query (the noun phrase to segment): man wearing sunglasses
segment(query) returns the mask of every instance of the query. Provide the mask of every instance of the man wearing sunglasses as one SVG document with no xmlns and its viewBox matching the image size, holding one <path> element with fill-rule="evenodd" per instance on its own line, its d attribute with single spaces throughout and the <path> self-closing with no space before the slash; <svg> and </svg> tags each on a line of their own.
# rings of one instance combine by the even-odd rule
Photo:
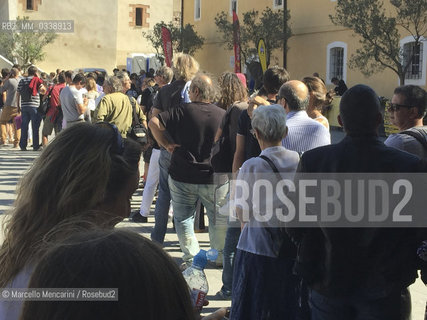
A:
<svg viewBox="0 0 427 320">
<path fill-rule="evenodd" d="M 423 126 L 423 120 L 426 110 L 427 98 L 427 94 L 425 90 L 418 86 L 412 85 L 404 85 L 395 89 L 389 108 L 391 122 L 398 127 L 401 132 L 399 133 L 390 135 L 385 142 L 386 145 L 392 147 L 411 153 L 421 158 L 427 158 L 427 126 Z"/>
</svg>

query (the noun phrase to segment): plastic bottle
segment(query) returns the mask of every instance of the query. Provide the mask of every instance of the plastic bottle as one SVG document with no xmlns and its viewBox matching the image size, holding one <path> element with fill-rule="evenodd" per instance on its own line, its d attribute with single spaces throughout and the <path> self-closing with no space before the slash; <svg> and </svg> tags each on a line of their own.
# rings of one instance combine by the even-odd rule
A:
<svg viewBox="0 0 427 320">
<path fill-rule="evenodd" d="M 214 261 L 217 259 L 218 253 L 214 248 L 208 251 L 201 249 L 197 255 L 193 258 L 193 262 L 191 267 L 187 268 L 183 273 L 183 275 L 189 287 L 191 299 L 194 307 L 201 310 L 203 306 L 205 298 L 209 290 L 208 282 L 205 274 L 204 269 L 207 263 L 208 259 Z"/>
</svg>

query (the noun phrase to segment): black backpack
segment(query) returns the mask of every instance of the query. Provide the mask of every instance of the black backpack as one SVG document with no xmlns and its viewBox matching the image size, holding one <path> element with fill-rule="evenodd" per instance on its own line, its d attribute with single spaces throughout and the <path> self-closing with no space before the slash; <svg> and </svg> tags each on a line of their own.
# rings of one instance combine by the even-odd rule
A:
<svg viewBox="0 0 427 320">
<path fill-rule="evenodd" d="M 233 155 L 231 144 L 229 137 L 229 127 L 231 116 L 230 108 L 225 115 L 224 124 L 222 129 L 222 133 L 218 141 L 213 144 L 211 151 L 211 157 L 210 162 L 214 172 L 219 173 L 232 173 L 232 168 L 234 153 Z"/>
<path fill-rule="evenodd" d="M 144 112 L 147 116 L 149 114 L 154 104 L 154 101 L 158 91 L 158 86 L 154 86 L 152 87 L 148 87 L 143 91 L 141 101 L 141 105 L 144 106 Z"/>
<path fill-rule="evenodd" d="M 139 121 L 136 111 L 136 100 L 133 98 L 129 97 L 132 107 L 132 123 L 127 133 L 127 137 L 141 144 L 142 147 L 145 147 L 148 143 L 148 135 L 147 128 L 142 125 Z"/>
<path fill-rule="evenodd" d="M 400 134 L 405 134 L 410 136 L 414 138 L 422 145 L 425 150 L 427 150 L 427 142 L 424 136 L 424 131 L 423 129 L 413 128 L 410 130 L 408 130 L 400 132 Z"/>
<path fill-rule="evenodd" d="M 29 87 L 30 82 L 32 81 L 27 78 L 20 80 L 23 81 L 29 82 L 24 85 L 19 93 L 20 93 L 21 100 L 25 102 L 31 101 L 32 94 L 32 90 Z"/>
<path fill-rule="evenodd" d="M 38 111 L 39 115 L 43 118 L 45 118 L 47 113 L 51 106 L 51 98 L 52 86 L 45 95 L 38 109 Z"/>
</svg>

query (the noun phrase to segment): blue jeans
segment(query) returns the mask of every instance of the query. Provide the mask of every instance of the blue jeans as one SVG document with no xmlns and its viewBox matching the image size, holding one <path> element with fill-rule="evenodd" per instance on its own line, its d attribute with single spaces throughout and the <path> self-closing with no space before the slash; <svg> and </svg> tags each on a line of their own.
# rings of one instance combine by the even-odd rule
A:
<svg viewBox="0 0 427 320">
<path fill-rule="evenodd" d="M 358 296 L 344 297 L 327 297 L 320 294 L 314 290 L 311 290 L 310 301 L 312 320 L 340 320 L 344 319 L 349 320 L 398 320 L 409 319 L 410 311 L 405 304 L 410 303 L 410 294 L 408 289 L 405 289 L 401 292 L 397 291 L 390 294 L 384 298 L 372 300 L 362 298 Z"/>
<path fill-rule="evenodd" d="M 224 247 L 223 254 L 223 268 L 222 279 L 223 285 L 221 289 L 225 294 L 230 295 L 232 290 L 233 274 L 234 258 L 236 253 L 237 247 L 239 240 L 241 231 L 240 222 L 239 221 L 235 222 L 230 222 L 230 223 L 227 229 Z"/>
<path fill-rule="evenodd" d="M 155 225 L 153 230 L 151 234 L 151 239 L 163 245 L 165 235 L 167 230 L 168 216 L 171 198 L 170 193 L 168 182 L 168 172 L 170 164 L 171 154 L 167 151 L 165 149 L 161 149 L 159 159 L 159 188 L 158 197 L 156 202 L 154 214 L 155 218 Z"/>
<path fill-rule="evenodd" d="M 190 262 L 199 251 L 199 245 L 194 232 L 194 217 L 197 201 L 200 199 L 206 210 L 209 221 L 209 235 L 211 248 L 215 249 L 219 252 L 217 262 L 222 264 L 222 253 L 224 246 L 228 216 L 218 214 L 219 201 L 225 198 L 228 192 L 228 184 L 218 186 L 214 184 L 191 184 L 176 181 L 169 177 L 169 184 L 174 212 L 174 216 L 175 226 L 181 249 L 184 255 L 182 259 L 186 262 Z"/>
<path fill-rule="evenodd" d="M 31 121 L 32 125 L 33 141 L 33 149 L 35 150 L 39 149 L 40 145 L 39 140 L 39 129 L 41 121 L 41 118 L 37 111 L 38 109 L 34 107 L 22 107 L 21 110 L 22 119 L 21 130 L 21 137 L 19 145 L 21 149 L 26 149 L 28 140 L 28 132 L 29 122 Z"/>
</svg>

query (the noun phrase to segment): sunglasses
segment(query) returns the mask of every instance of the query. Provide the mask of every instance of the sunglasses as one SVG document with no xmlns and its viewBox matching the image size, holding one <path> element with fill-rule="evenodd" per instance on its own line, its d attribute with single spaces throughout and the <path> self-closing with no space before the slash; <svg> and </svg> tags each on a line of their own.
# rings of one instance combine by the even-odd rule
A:
<svg viewBox="0 0 427 320">
<path fill-rule="evenodd" d="M 392 103 L 389 103 L 388 108 L 388 110 L 394 112 L 394 111 L 398 111 L 401 108 L 413 108 L 413 106 L 404 105 Z"/>
</svg>

